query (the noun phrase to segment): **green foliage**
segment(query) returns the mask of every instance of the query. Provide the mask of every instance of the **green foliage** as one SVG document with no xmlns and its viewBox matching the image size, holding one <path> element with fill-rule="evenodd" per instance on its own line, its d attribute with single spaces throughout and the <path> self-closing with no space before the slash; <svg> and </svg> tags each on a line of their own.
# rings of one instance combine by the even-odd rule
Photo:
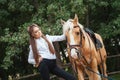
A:
<svg viewBox="0 0 120 80">
<path fill-rule="evenodd" d="M 26 30 L 26 27 L 25 29 L 26 25 L 25 27 L 19 27 L 19 31 L 18 32 L 14 32 L 14 33 L 9 32 L 9 29 L 5 29 L 5 33 L 6 31 L 5 36 L 2 36 L 0 41 L 2 42 L 6 42 L 6 50 L 5 48 L 6 54 L 5 52 L 6 55 L 3 61 L 3 63 L 4 64 L 0 65 L 6 69 L 8 69 L 8 67 L 9 67 L 13 64 L 13 60 L 12 62 L 11 57 L 14 57 L 12 56 L 17 55 L 21 53 L 22 51 L 22 47 L 26 47 L 24 46 L 28 44 L 27 41 L 28 43 L 28 38 Z"/>
<path fill-rule="evenodd" d="M 17 0 L 12 0 L 8 2 L 8 10 L 12 11 L 12 12 L 20 10 L 19 11 L 21 12 L 32 11 L 34 7 L 31 5 L 30 4 L 27 0 L 19 0 L 21 1 Z"/>
</svg>

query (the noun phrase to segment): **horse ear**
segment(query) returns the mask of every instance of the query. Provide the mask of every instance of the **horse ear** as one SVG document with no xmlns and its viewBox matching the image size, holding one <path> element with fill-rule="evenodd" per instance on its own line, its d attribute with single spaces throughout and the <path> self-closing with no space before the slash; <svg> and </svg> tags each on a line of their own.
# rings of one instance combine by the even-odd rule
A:
<svg viewBox="0 0 120 80">
<path fill-rule="evenodd" d="M 61 24 L 64 25 L 65 21 L 61 19 Z"/>
<path fill-rule="evenodd" d="M 78 18 L 77 14 L 75 14 L 74 21 L 77 22 L 78 22 Z"/>
</svg>

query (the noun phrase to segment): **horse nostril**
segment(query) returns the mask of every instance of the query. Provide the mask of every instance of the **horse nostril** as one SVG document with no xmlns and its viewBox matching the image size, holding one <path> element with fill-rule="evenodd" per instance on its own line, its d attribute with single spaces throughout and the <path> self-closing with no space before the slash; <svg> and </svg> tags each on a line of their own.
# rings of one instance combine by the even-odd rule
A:
<svg viewBox="0 0 120 80">
<path fill-rule="evenodd" d="M 80 59 L 82 56 L 81 57 L 81 52 L 77 49 L 76 48 L 76 53 L 78 58 Z"/>
<path fill-rule="evenodd" d="M 78 58 L 80 58 L 80 55 L 78 51 L 77 54 Z"/>
<path fill-rule="evenodd" d="M 77 54 L 76 49 L 71 49 L 71 57 L 75 59 L 79 58 L 78 57 Z"/>
</svg>

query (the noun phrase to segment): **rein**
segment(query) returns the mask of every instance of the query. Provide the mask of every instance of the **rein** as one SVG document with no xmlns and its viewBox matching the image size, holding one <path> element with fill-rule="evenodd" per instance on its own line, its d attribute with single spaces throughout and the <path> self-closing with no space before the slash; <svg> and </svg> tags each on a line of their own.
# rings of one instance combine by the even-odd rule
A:
<svg viewBox="0 0 120 80">
<path fill-rule="evenodd" d="M 76 45 L 71 45 L 69 43 L 66 44 L 68 45 L 71 52 L 71 49 L 75 49 L 78 57 L 80 59 L 80 58 L 83 58 L 88 66 L 92 60 L 92 54 L 90 53 L 90 61 L 88 62 L 84 56 L 84 55 L 81 54 L 84 52 L 81 49 L 83 48 L 82 39 L 83 39 L 82 37 L 83 37 L 83 34 L 82 31 L 80 30 L 80 35 L 81 37 L 80 37 L 80 44 L 76 44 Z M 91 44 L 90 44 L 90 41 L 88 37 L 86 34 L 87 38 L 88 38 L 89 46 L 90 46 L 90 50 L 91 50 Z M 80 48 L 80 50 L 75 47 L 79 47 Z M 89 52 L 91 52 L 89 51 Z"/>
<path fill-rule="evenodd" d="M 82 39 L 83 35 L 83 34 L 81 30 L 80 31 L 80 37 L 81 35 L 80 40 L 80 44 L 72 45 L 71 46 L 68 42 L 67 44 L 69 47 L 70 51 L 72 50 L 70 49 L 75 49 L 78 57 L 79 58 L 79 62 L 82 57 L 83 59 L 88 66 L 92 60 L 92 54 L 90 52 L 90 61 L 88 62 L 83 54 L 82 55 L 83 51 L 81 50 L 83 47 L 82 41 L 83 37 Z M 75 71 L 77 74 L 76 62 L 74 62 L 75 64 Z M 88 37 L 89 36 L 87 36 L 89 42 L 90 48 L 91 51 L 91 46 L 90 41 Z M 83 67 L 84 64 L 80 62 L 80 63 Z M 79 47 L 80 49 L 80 50 L 77 48 L 75 47 Z"/>
<path fill-rule="evenodd" d="M 82 38 L 83 34 L 79 35 L 81 36 L 81 38 L 80 42 L 81 40 L 80 44 L 72 45 L 71 46 L 68 42 L 67 44 L 69 47 L 70 51 L 72 50 L 70 49 L 75 49 L 78 57 L 80 61 L 80 58 L 83 58 L 84 59 L 87 65 L 84 64 L 85 63 L 81 62 L 80 63 L 82 66 L 83 67 L 88 70 L 104 78 L 107 78 L 109 80 L 113 80 L 113 79 L 107 76 L 106 76 L 103 74 L 98 73 L 94 71 L 88 66 L 87 66 L 88 64 L 89 65 L 92 60 L 92 54 L 89 50 L 90 54 L 90 61 L 88 62 L 84 56 L 83 54 L 82 56 L 83 51 L 76 48 L 77 47 L 79 47 L 81 49 L 83 47 L 82 42 Z M 89 35 L 86 35 L 89 43 L 90 49 L 91 51 L 91 45 L 90 40 L 88 36 Z M 99 49 L 100 54 L 101 62 L 102 60 L 101 53 Z M 77 71 L 76 64 L 75 62 L 75 68 L 77 73 Z M 102 66 L 103 68 L 103 65 Z M 104 70 L 103 71 L 104 73 Z"/>
<path fill-rule="evenodd" d="M 113 80 L 111 77 L 105 76 L 104 74 L 101 74 L 92 70 L 89 66 L 86 66 L 90 64 L 90 62 L 92 61 L 92 54 L 90 53 L 90 60 L 89 63 L 87 62 L 86 58 L 84 57 L 84 55 L 82 55 L 82 51 L 81 51 L 75 47 L 80 47 L 80 49 L 84 46 L 82 46 L 82 42 L 80 42 L 80 44 L 76 44 L 76 45 L 71 45 L 68 42 L 67 45 L 70 47 L 68 49 L 70 49 L 71 52 L 71 49 L 75 49 L 77 52 L 76 52 L 78 57 L 80 61 L 80 58 L 83 58 L 85 61 L 87 65 L 84 64 L 83 62 L 80 62 L 81 66 L 84 67 L 86 69 L 104 78 L 107 78 L 108 80 Z M 87 34 L 87 38 L 90 46 L 90 50 L 91 50 L 91 43 L 90 43 L 90 40 Z M 76 71 L 74 72 L 79 73 L 77 72 L 76 63 L 75 63 L 75 69 Z M 102 61 L 101 52 L 100 52 L 100 56 Z M 103 64 L 102 67 L 103 67 Z M 100 50 L 99 50 L 100 51 Z M 103 71 L 104 71 L 104 70 Z"/>
</svg>

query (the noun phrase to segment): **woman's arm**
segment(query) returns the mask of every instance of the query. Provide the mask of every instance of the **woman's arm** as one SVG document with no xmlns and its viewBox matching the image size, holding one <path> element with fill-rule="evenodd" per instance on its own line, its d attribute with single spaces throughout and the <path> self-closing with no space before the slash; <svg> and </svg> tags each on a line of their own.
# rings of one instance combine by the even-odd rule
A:
<svg viewBox="0 0 120 80">
<path fill-rule="evenodd" d="M 35 60 L 33 56 L 33 52 L 31 46 L 29 47 L 30 49 L 28 57 L 28 63 L 35 65 L 35 63 L 36 65 Z"/>
<path fill-rule="evenodd" d="M 33 52 L 31 47 L 30 45 L 30 50 L 28 58 L 28 63 L 33 64 L 34 67 L 38 67 L 40 62 L 44 59 L 40 56 L 39 55 L 38 61 L 39 59 L 39 63 L 36 64 L 33 54 Z"/>
<path fill-rule="evenodd" d="M 64 34 L 63 35 L 51 36 L 47 35 L 45 36 L 53 42 L 57 41 L 61 41 L 66 40 L 66 38 Z"/>
</svg>

